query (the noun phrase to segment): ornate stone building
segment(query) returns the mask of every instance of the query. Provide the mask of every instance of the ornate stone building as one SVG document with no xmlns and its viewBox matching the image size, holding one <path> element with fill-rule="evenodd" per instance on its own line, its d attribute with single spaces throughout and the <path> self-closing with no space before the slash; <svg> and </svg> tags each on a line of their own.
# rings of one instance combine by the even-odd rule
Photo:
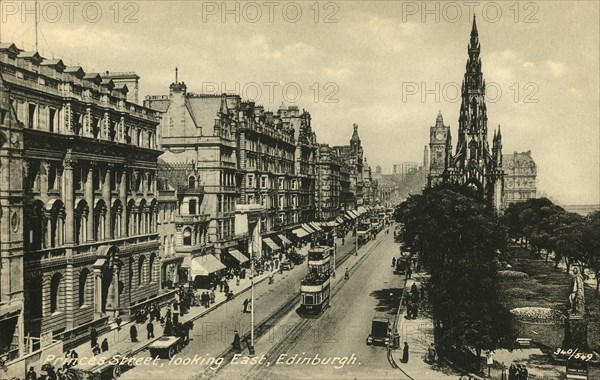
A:
<svg viewBox="0 0 600 380">
<path fill-rule="evenodd" d="M 164 112 L 158 134 L 158 145 L 165 151 L 161 158 L 165 163 L 178 168 L 187 168 L 190 181 L 202 186 L 202 192 L 198 189 L 187 189 L 189 198 L 183 200 L 183 209 L 189 208 L 192 203 L 197 215 L 210 215 L 210 220 L 206 231 L 198 232 L 199 239 L 193 239 L 192 257 L 213 253 L 220 255 L 238 244 L 234 231 L 236 199 L 240 191 L 237 179 L 238 156 L 236 130 L 237 110 L 241 101 L 237 95 L 212 95 L 188 93 L 184 82 L 171 83 L 169 95 L 147 96 L 144 102 L 144 106 Z"/>
<path fill-rule="evenodd" d="M 492 148 L 489 147 L 487 136 L 488 130 L 487 123 L 488 119 L 485 98 L 485 82 L 481 68 L 480 46 L 476 24 L 474 17 L 468 50 L 469 57 L 466 64 L 466 70 L 462 86 L 462 99 L 460 111 L 456 151 L 452 155 L 452 138 L 448 127 L 446 137 L 443 133 L 445 127 L 440 113 L 436 122 L 436 126 L 431 129 L 430 140 L 432 159 L 430 165 L 430 186 L 439 180 L 441 141 L 445 141 L 444 150 L 444 165 L 441 175 L 442 180 L 474 188 L 491 205 L 498 211 L 502 210 L 504 173 L 502 163 L 502 139 L 499 127 L 492 140 Z"/>
<path fill-rule="evenodd" d="M 331 149 L 328 144 L 320 144 L 317 166 L 317 179 L 316 183 L 317 191 L 316 190 L 317 198 L 317 219 L 324 221 L 330 221 L 342 214 L 342 210 L 340 201 L 341 191 L 341 184 L 340 171 L 342 163 L 335 150 Z"/>
<path fill-rule="evenodd" d="M 349 184 L 348 191 L 346 194 L 342 186 L 342 197 L 345 210 L 353 210 L 364 204 L 363 195 L 363 167 L 364 153 L 358 133 L 358 124 L 353 124 L 353 132 L 349 145 L 343 146 L 336 146 L 332 148 L 336 150 L 338 155 L 346 165 L 349 170 Z"/>
<path fill-rule="evenodd" d="M 126 101 L 128 89 L 97 73 L 87 73 L 80 67 L 68 67 L 60 59 L 45 59 L 37 53 L 21 51 L 13 44 L 3 44 L 0 49 L 3 115 L 3 131 L 12 151 L 3 148 L 2 191 L 2 212 L 3 216 L 2 255 L 11 254 L 10 277 L 16 280 L 10 298 L 18 298 L 20 290 L 16 278 L 23 275 L 24 332 L 32 337 L 53 335 L 62 338 L 75 334 L 87 325 L 104 324 L 107 319 L 119 313 L 129 313 L 135 307 L 159 294 L 159 242 L 157 230 L 156 163 L 160 151 L 156 149 L 156 130 L 160 116 L 157 112 Z M 3 226 L 10 226 L 10 236 Z M 5 215 L 9 217 L 10 224 L 4 221 Z M 4 185 L 10 186 L 6 194 Z"/>
<path fill-rule="evenodd" d="M 536 197 L 536 185 L 537 167 L 535 162 L 531 156 L 531 150 L 526 152 L 509 154 L 503 155 L 503 167 L 505 172 L 504 183 L 504 203 L 505 207 L 511 203 L 525 202 L 528 199 Z"/>
</svg>

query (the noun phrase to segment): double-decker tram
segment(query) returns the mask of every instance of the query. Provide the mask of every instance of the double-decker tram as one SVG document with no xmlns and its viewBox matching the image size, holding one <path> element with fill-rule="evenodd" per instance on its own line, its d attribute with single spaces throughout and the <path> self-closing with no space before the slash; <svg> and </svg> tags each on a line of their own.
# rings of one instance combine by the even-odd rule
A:
<svg viewBox="0 0 600 380">
<path fill-rule="evenodd" d="M 301 305 L 298 311 L 301 314 L 320 314 L 325 308 L 329 306 L 330 296 L 330 285 L 331 263 L 332 248 L 325 246 L 316 246 L 309 251 L 308 256 L 308 273 L 301 282 Z"/>
</svg>

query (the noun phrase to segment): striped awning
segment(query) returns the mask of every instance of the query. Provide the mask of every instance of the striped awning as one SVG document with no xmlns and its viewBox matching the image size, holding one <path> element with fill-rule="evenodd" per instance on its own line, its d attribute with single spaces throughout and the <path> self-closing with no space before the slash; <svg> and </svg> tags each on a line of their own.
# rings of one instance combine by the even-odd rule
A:
<svg viewBox="0 0 600 380">
<path fill-rule="evenodd" d="M 270 249 L 274 251 L 282 249 L 270 238 L 263 238 L 263 242 L 268 245 Z"/>
<path fill-rule="evenodd" d="M 323 231 L 321 227 L 314 222 L 310 222 L 309 225 L 315 229 L 315 231 Z"/>
<path fill-rule="evenodd" d="M 194 278 L 197 276 L 207 276 L 210 274 L 226 268 L 216 257 L 211 254 L 206 254 L 192 259 L 190 268 L 191 270 L 191 277 Z"/>
<path fill-rule="evenodd" d="M 228 253 L 233 257 L 240 263 L 238 264 L 243 264 L 249 261 L 249 258 L 236 249 L 234 248 L 232 248 L 228 250 Z"/>
<path fill-rule="evenodd" d="M 337 217 L 335 221 L 340 224 L 344 223 L 344 219 L 341 217 Z"/>
<path fill-rule="evenodd" d="M 281 240 L 283 244 L 289 245 L 293 244 L 292 243 L 288 238 L 281 234 L 277 235 L 280 240 Z"/>
<path fill-rule="evenodd" d="M 292 231 L 292 233 L 296 235 L 297 237 L 302 238 L 310 234 L 304 229 L 302 228 L 297 228 Z"/>
<path fill-rule="evenodd" d="M 356 219 L 356 215 L 351 212 L 353 211 L 346 211 L 348 212 L 344 215 L 347 217 L 351 220 Z"/>
<path fill-rule="evenodd" d="M 304 229 L 310 234 L 315 232 L 315 230 L 305 223 L 303 225 L 302 223 L 302 228 Z"/>
<path fill-rule="evenodd" d="M 355 217 L 359 217 L 361 215 L 358 213 L 359 212 L 355 210 L 351 210 L 351 213 L 353 213 Z"/>
</svg>

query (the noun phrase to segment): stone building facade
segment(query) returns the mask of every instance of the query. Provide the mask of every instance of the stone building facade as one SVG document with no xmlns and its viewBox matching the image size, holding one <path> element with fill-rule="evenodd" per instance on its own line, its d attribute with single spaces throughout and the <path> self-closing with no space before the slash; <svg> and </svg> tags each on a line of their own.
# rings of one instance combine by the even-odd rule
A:
<svg viewBox="0 0 600 380">
<path fill-rule="evenodd" d="M 317 197 L 316 201 L 317 205 L 317 219 L 324 221 L 333 220 L 342 214 L 341 200 L 341 176 L 340 172 L 342 163 L 336 151 L 332 149 L 326 144 L 320 144 L 317 165 L 317 179 L 316 183 L 317 191 L 316 190 Z"/>
<path fill-rule="evenodd" d="M 364 204 L 363 193 L 363 167 L 364 153 L 358 133 L 358 124 L 353 124 L 353 132 L 349 145 L 332 147 L 348 168 L 349 174 L 349 181 L 348 192 L 346 193 L 342 190 L 343 196 L 342 197 L 345 210 L 353 210 Z"/>
<path fill-rule="evenodd" d="M 10 156 L 11 179 L 3 183 L 15 188 L 9 200 L 2 200 L 11 204 L 4 214 L 22 208 L 22 217 L 17 216 L 13 222 L 10 248 L 22 264 L 22 268 L 14 268 L 13 274 L 23 276 L 24 332 L 33 337 L 60 335 L 83 325 L 101 322 L 117 314 L 130 312 L 133 307 L 156 296 L 159 291 L 159 242 L 157 228 L 158 206 L 156 184 L 156 162 L 160 152 L 156 147 L 156 128 L 159 123 L 160 113 L 127 101 L 127 85 L 120 86 L 99 74 L 84 72 L 81 67 L 68 67 L 59 59 L 44 59 L 38 53 L 22 51 L 12 44 L 3 44 L 0 49 L 3 103 L 7 99 L 15 119 L 10 130 L 11 145 L 16 151 Z M 21 183 L 15 178 L 20 173 Z"/>
<path fill-rule="evenodd" d="M 531 155 L 531 151 L 509 154 L 503 155 L 503 165 L 505 173 L 504 185 L 504 202 L 505 208 L 509 204 L 523 202 L 529 199 L 536 197 L 536 188 L 537 166 Z"/>
<path fill-rule="evenodd" d="M 177 167 L 191 166 L 194 171 L 189 173 L 195 183 L 203 187 L 202 198 L 198 198 L 197 211 L 198 215 L 210 215 L 207 231 L 200 234 L 202 238 L 198 247 L 194 248 L 194 255 L 214 253 L 218 255 L 239 244 L 234 233 L 236 199 L 240 191 L 237 175 L 238 161 L 236 111 L 239 107 L 241 100 L 238 95 L 224 95 L 220 96 L 189 93 L 184 82 L 170 84 L 170 95 L 147 96 L 144 102 L 144 106 L 164 112 L 158 134 L 158 146 L 165 151 L 160 157 L 165 163 Z"/>
</svg>

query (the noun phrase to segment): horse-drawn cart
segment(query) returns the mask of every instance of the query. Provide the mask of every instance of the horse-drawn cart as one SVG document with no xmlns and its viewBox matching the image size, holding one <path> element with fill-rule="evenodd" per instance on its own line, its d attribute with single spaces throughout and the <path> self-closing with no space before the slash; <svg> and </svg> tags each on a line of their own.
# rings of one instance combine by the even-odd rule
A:
<svg viewBox="0 0 600 380">
<path fill-rule="evenodd" d="M 165 336 L 153 342 L 149 347 L 151 357 L 158 357 L 172 359 L 176 353 L 180 351 L 183 346 L 183 342 L 180 337 L 170 336 Z"/>
</svg>

